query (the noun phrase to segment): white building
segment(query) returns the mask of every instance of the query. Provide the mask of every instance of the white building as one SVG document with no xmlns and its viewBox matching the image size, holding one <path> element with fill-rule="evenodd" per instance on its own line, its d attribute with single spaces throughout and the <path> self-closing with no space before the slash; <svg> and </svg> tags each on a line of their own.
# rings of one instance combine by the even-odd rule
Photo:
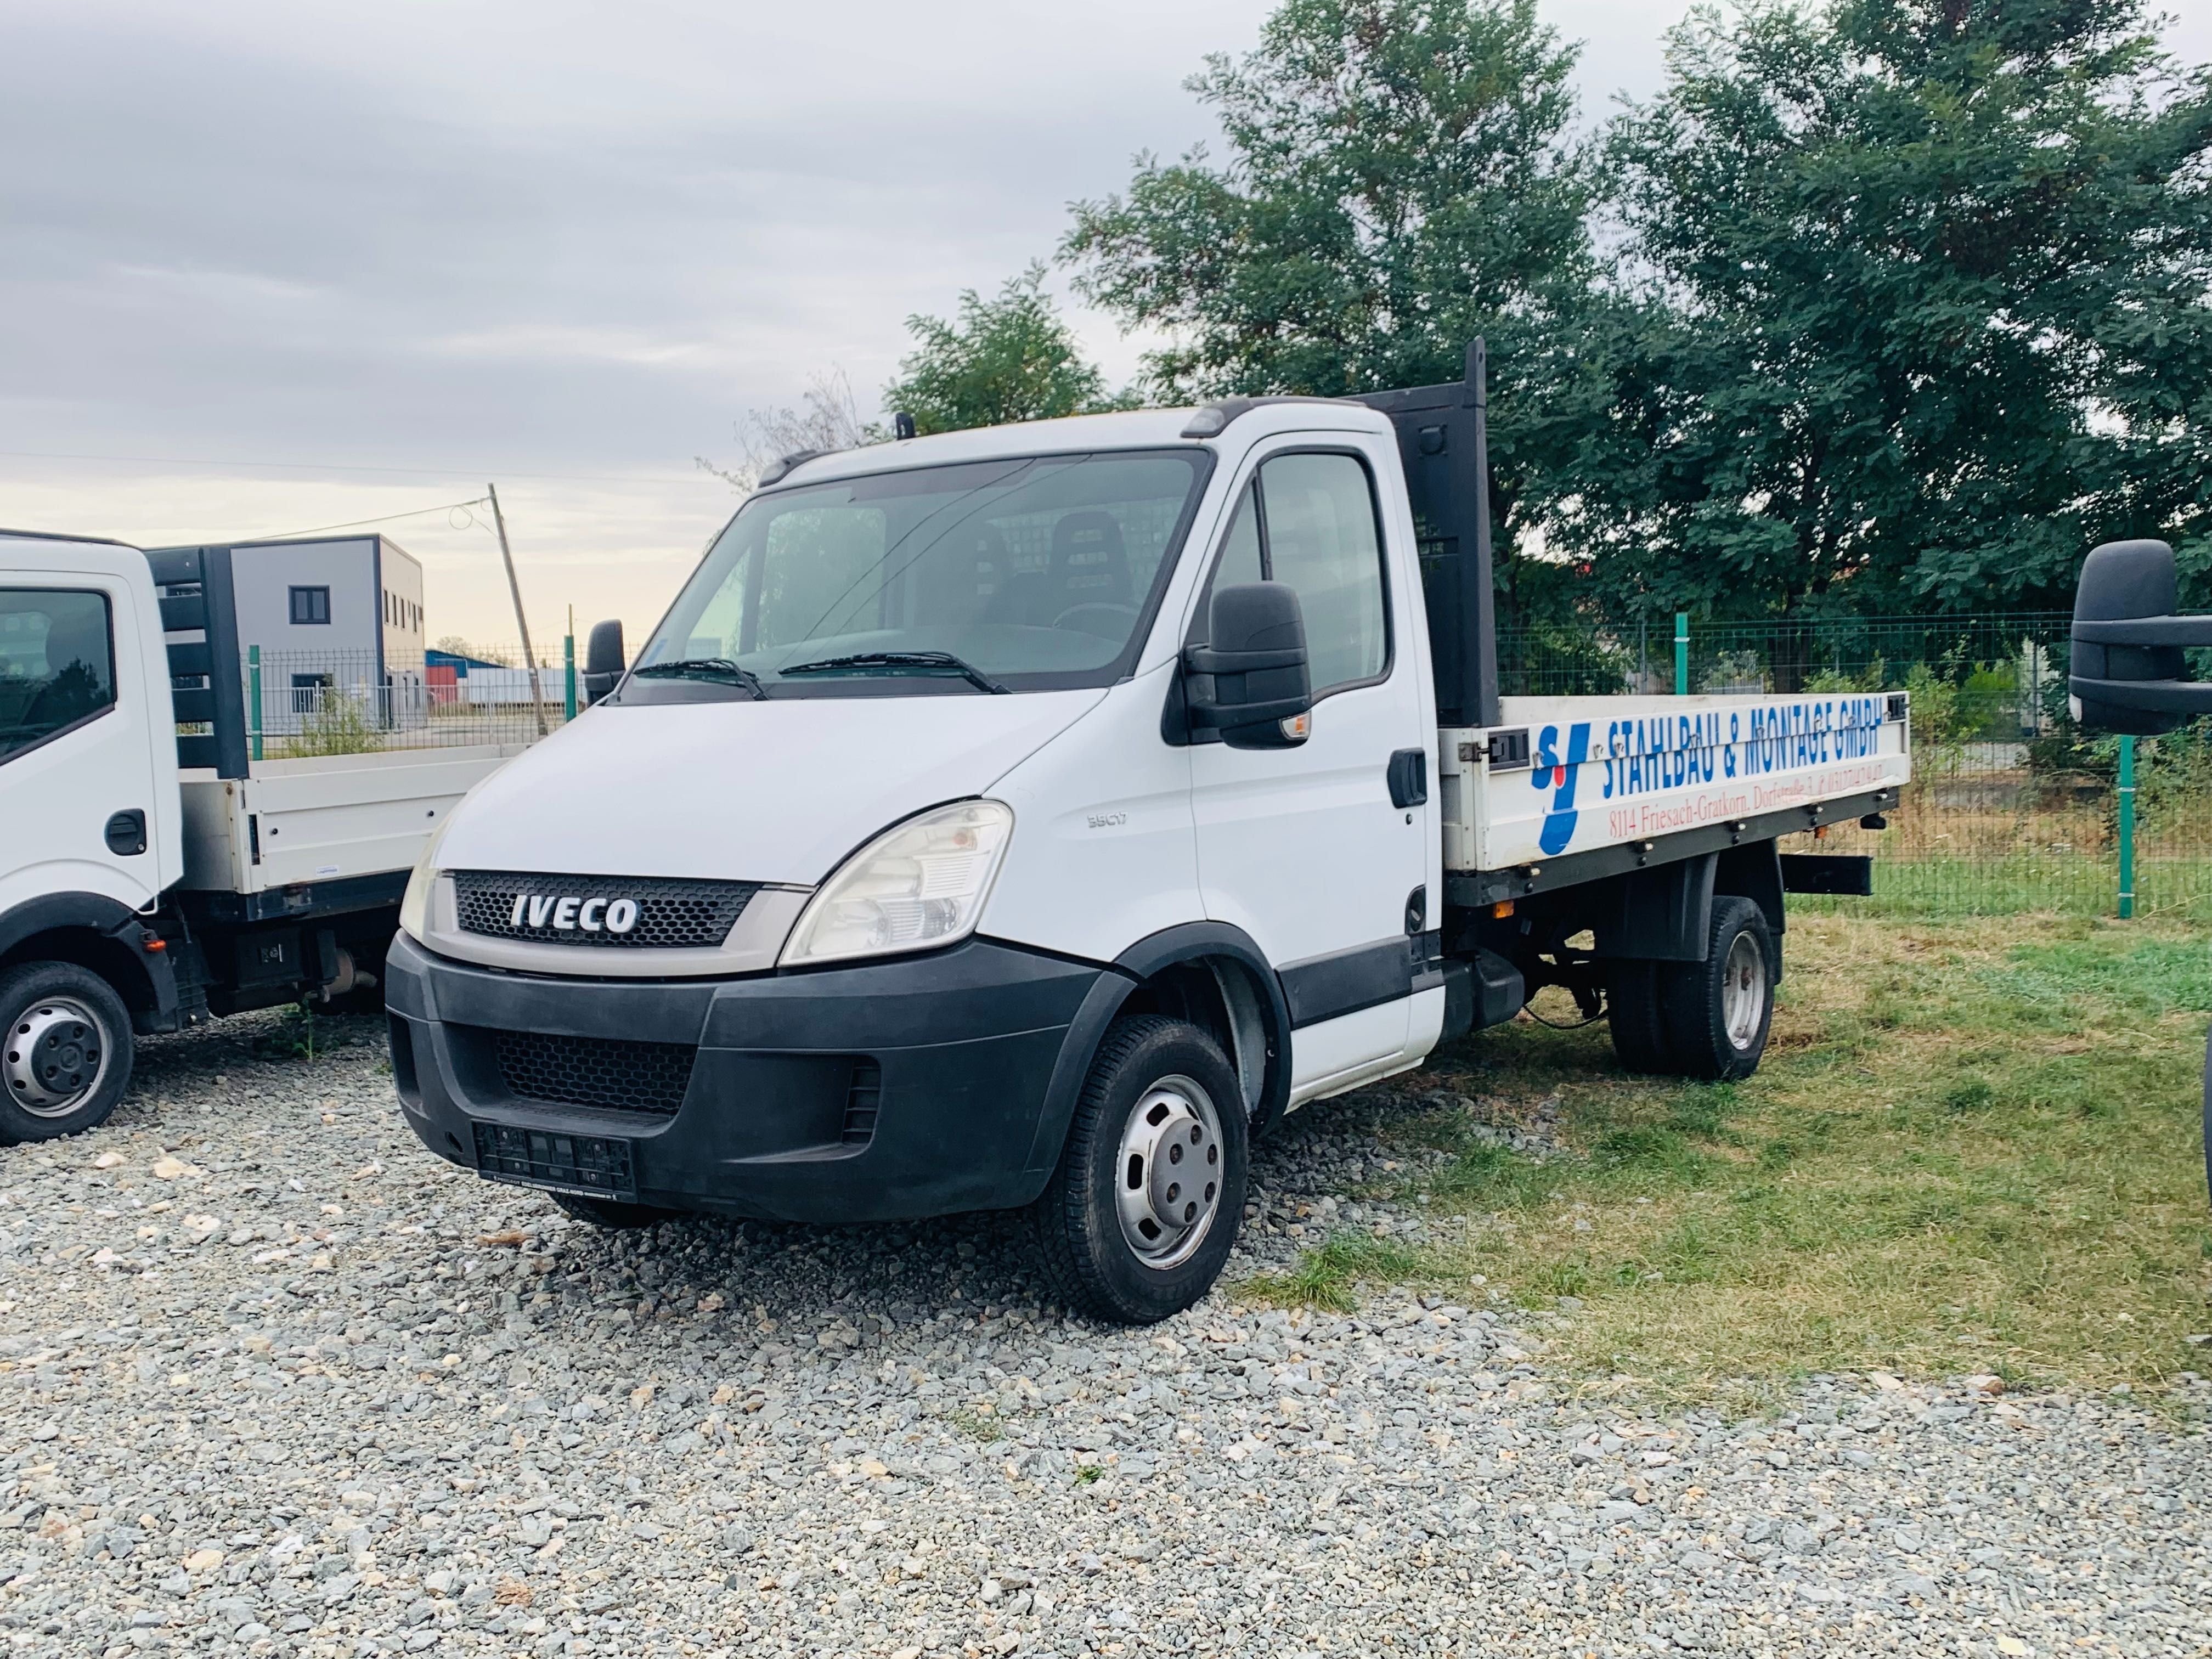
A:
<svg viewBox="0 0 2212 1659">
<path fill-rule="evenodd" d="M 338 538 L 232 544 L 232 571 L 240 659 L 246 661 L 258 647 L 264 732 L 290 732 L 341 696 L 366 719 L 386 729 L 419 726 L 426 719 L 424 581 L 420 562 L 380 533 Z"/>
</svg>

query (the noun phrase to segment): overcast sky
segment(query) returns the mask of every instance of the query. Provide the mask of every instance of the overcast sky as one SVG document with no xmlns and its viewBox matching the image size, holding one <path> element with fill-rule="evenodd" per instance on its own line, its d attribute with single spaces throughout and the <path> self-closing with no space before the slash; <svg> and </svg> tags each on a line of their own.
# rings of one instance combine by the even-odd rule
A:
<svg viewBox="0 0 2212 1659">
<path fill-rule="evenodd" d="M 692 458 L 736 459 L 732 424 L 745 410 L 795 402 L 811 373 L 842 368 L 871 413 L 915 310 L 947 313 L 963 287 L 990 289 L 1057 242 L 1069 202 L 1124 185 L 1133 151 L 1180 152 L 1209 127 L 1181 82 L 1207 52 L 1248 49 L 1272 0 L 1123 0 L 1097 7 L 965 0 L 819 7 L 521 0 L 383 0 L 376 6 L 213 0 L 186 9 L 100 0 L 10 0 L 0 12 L 0 525 L 114 536 L 147 544 L 276 534 L 466 499 L 497 480 L 541 652 L 573 604 L 580 623 L 620 614 L 636 644 L 736 498 Z M 428 632 L 514 639 L 494 543 L 476 514 L 455 511 L 379 526 L 427 564 Z M 1547 0 L 1549 20 L 1586 47 L 1580 79 L 1588 115 L 1659 84 L 1661 31 L 1683 8 L 1630 0 Z M 2192 62 L 2212 58 L 2212 0 L 2191 0 L 2169 36 Z M 1104 318 L 1078 316 L 1087 346 L 1121 380 L 1138 352 Z"/>
</svg>

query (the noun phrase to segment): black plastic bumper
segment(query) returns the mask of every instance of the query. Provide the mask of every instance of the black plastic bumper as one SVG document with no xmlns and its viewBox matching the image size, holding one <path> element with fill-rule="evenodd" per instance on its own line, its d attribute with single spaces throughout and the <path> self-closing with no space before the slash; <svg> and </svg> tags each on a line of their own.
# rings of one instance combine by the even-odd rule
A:
<svg viewBox="0 0 2212 1659">
<path fill-rule="evenodd" d="M 980 939 L 916 958 L 716 981 L 611 981 L 530 977 L 448 961 L 401 937 L 385 963 L 395 1081 L 410 1126 L 439 1155 L 486 1173 L 664 1206 L 811 1222 L 878 1221 L 1018 1206 L 1033 1200 L 1050 1172 L 1098 1034 L 1130 981 L 1115 971 Z M 552 1075 L 551 1089 L 595 1096 L 594 1103 L 556 1104 L 515 1092 L 516 1065 L 501 1061 L 503 1032 L 585 1041 L 545 1047 L 570 1069 Z M 635 1109 L 644 1095 L 627 1093 L 625 1060 L 641 1043 L 659 1044 L 661 1110 Z M 665 1069 L 694 1048 L 687 1076 Z"/>
</svg>

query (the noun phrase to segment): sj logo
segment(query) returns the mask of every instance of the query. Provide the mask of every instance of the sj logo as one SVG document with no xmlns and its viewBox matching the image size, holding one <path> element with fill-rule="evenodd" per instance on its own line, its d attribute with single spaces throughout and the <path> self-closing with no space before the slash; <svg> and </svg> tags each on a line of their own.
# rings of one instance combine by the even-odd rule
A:
<svg viewBox="0 0 2212 1659">
<path fill-rule="evenodd" d="M 1549 789 L 1553 794 L 1540 835 L 1539 846 L 1545 854 L 1557 855 L 1569 845 L 1578 820 L 1575 800 L 1579 767 L 1588 757 L 1591 723 L 1574 722 L 1568 729 L 1567 748 L 1564 759 L 1558 751 L 1559 727 L 1547 725 L 1540 732 L 1535 763 L 1531 769 L 1531 786 L 1540 791 Z"/>
</svg>

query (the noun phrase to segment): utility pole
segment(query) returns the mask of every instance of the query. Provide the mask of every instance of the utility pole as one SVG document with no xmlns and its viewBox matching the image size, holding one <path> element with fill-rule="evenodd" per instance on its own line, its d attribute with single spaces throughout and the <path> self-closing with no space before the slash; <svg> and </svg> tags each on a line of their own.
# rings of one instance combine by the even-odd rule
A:
<svg viewBox="0 0 2212 1659">
<path fill-rule="evenodd" d="M 495 520 L 532 693 L 532 706 L 538 737 L 549 735 L 538 668 L 532 645 L 504 523 L 495 484 L 488 484 L 488 492 L 495 515 Z"/>
</svg>

